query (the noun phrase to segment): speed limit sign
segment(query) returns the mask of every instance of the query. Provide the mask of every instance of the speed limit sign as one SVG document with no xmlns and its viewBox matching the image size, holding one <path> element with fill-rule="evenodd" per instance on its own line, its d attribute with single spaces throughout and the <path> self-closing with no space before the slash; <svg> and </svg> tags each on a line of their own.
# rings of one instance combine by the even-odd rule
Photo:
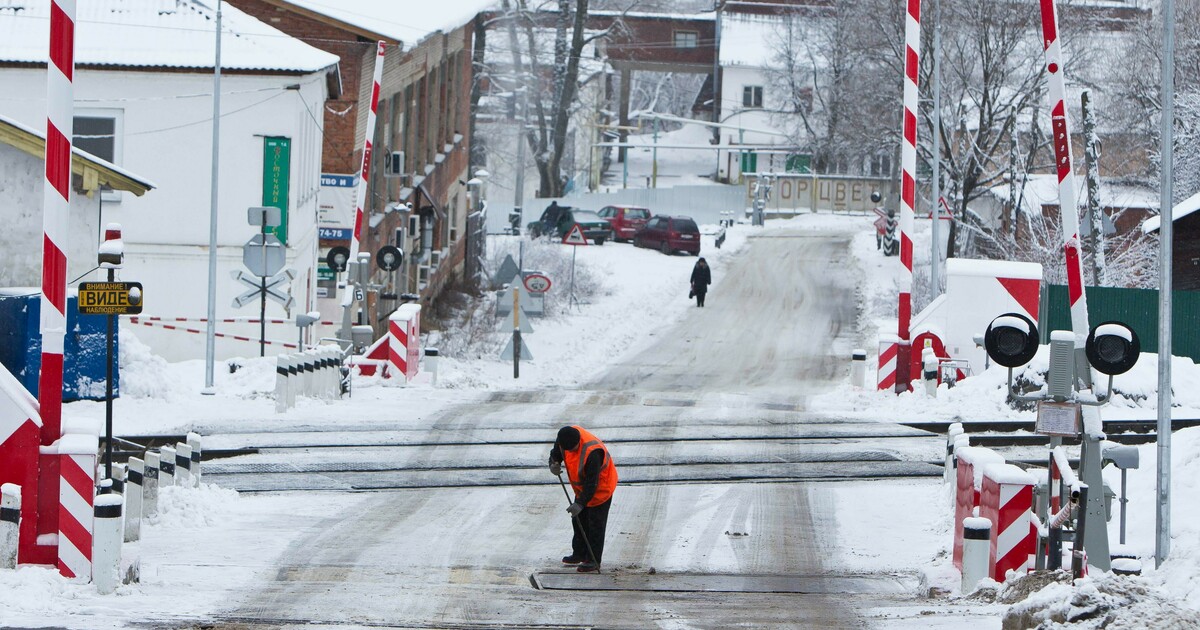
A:
<svg viewBox="0 0 1200 630">
<path fill-rule="evenodd" d="M 524 278 L 524 287 L 531 293 L 544 293 L 548 291 L 552 285 L 551 281 L 547 276 L 539 274 L 530 274 Z"/>
</svg>

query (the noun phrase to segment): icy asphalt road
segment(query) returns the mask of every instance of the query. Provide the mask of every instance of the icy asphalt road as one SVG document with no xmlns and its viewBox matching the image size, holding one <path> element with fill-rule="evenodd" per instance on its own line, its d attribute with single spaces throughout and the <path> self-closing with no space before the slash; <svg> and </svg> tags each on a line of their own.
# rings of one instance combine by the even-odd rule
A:
<svg viewBox="0 0 1200 630">
<path fill-rule="evenodd" d="M 774 232 L 752 240 L 745 254 L 721 272 L 705 309 L 695 309 L 677 326 L 657 332 L 658 342 L 578 392 L 531 392 L 493 396 L 446 410 L 424 428 L 317 435 L 288 433 L 216 436 L 212 439 L 266 447 L 260 454 L 213 464 L 210 480 L 244 490 L 299 489 L 370 490 L 353 509 L 327 514 L 309 525 L 284 554 L 273 581 L 241 597 L 238 606 L 204 627 L 602 627 L 606 628 L 861 627 L 857 611 L 897 597 L 891 581 L 851 580 L 827 593 L 653 591 L 631 586 L 679 575 L 704 576 L 717 588 L 753 590 L 735 576 L 838 576 L 825 560 L 833 543 L 833 491 L 812 479 L 939 474 L 937 469 L 904 454 L 937 452 L 941 441 L 895 425 L 844 423 L 808 414 L 805 401 L 841 378 L 856 329 L 855 283 L 846 234 Z M 614 497 L 604 567 L 631 590 L 534 590 L 529 575 L 562 569 L 556 560 L 570 550 L 563 492 L 542 465 L 557 426 L 582 423 L 610 443 L 625 482 Z"/>
</svg>

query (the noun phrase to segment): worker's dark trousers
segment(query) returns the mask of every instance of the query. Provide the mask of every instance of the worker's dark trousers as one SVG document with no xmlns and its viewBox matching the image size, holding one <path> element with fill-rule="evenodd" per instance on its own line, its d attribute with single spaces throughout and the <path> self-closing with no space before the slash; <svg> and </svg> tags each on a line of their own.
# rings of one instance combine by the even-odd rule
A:
<svg viewBox="0 0 1200 630">
<path fill-rule="evenodd" d="M 611 498 L 602 504 L 592 507 L 585 507 L 580 513 L 577 519 L 572 519 L 574 534 L 572 541 L 572 551 L 574 556 L 591 559 L 587 544 L 581 534 L 580 526 L 582 522 L 583 532 L 595 555 L 595 561 L 601 564 L 608 515 L 611 504 Z"/>
</svg>

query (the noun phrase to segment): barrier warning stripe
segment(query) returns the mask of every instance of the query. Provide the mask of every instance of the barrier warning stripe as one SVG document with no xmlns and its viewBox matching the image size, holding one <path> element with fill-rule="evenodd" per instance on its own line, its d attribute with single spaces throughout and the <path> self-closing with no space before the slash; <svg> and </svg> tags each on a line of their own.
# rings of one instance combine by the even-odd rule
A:
<svg viewBox="0 0 1200 630">
<path fill-rule="evenodd" d="M 1024 471 L 1010 464 L 994 464 L 985 469 L 980 502 L 980 515 L 993 521 L 993 526 L 991 562 L 992 566 L 991 576 L 995 581 L 1004 582 L 1009 571 L 1025 572 L 1033 566 L 1031 559 L 1036 550 L 1036 538 L 1030 526 L 1032 518 L 1033 482 Z"/>
<path fill-rule="evenodd" d="M 895 337 L 881 339 L 879 345 L 877 376 L 877 390 L 893 390 L 896 383 L 896 373 L 899 342 Z"/>
<path fill-rule="evenodd" d="M 142 321 L 167 322 L 188 323 L 192 322 L 197 323 L 207 323 L 208 318 L 172 317 L 167 317 L 136 315 L 127 316 L 135 323 Z M 248 323 L 257 324 L 263 322 L 259 318 L 249 317 L 237 317 L 213 320 L 218 323 Z M 269 318 L 264 321 L 269 324 L 294 324 L 296 321 L 289 319 Z M 313 324 L 331 326 L 336 323 L 332 321 L 318 321 Z"/>
<path fill-rule="evenodd" d="M 161 328 L 167 330 L 174 330 L 194 334 L 208 334 L 203 330 L 163 323 L 162 321 L 141 321 L 145 318 L 135 317 L 130 317 L 129 323 L 132 324 Z M 238 335 L 234 335 L 216 332 L 214 335 L 216 337 L 255 343 L 260 343 L 260 339 Z M 265 344 L 279 346 L 283 348 L 298 349 L 298 344 L 280 341 L 266 340 Z"/>
<path fill-rule="evenodd" d="M 91 577 L 93 522 L 94 479 L 88 471 L 95 469 L 95 456 L 60 453 L 60 510 L 58 525 L 58 568 L 61 574 L 69 578 L 79 577 L 87 579 Z"/>
</svg>

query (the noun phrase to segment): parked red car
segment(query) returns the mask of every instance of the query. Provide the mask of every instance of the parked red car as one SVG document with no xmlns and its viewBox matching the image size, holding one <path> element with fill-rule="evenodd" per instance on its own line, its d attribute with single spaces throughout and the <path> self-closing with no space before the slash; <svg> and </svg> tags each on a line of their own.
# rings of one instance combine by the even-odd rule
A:
<svg viewBox="0 0 1200 630">
<path fill-rule="evenodd" d="M 607 206 L 599 211 L 599 215 L 610 223 L 613 229 L 613 241 L 620 242 L 631 240 L 640 229 L 645 226 L 651 215 L 650 211 L 646 208 L 626 206 Z"/>
<path fill-rule="evenodd" d="M 635 235 L 633 242 L 636 247 L 656 248 L 665 254 L 670 255 L 676 251 L 682 251 L 698 256 L 700 251 L 700 233 L 697 225 L 692 218 L 684 216 L 663 216 L 659 215 L 650 219 L 645 226 Z"/>
</svg>

